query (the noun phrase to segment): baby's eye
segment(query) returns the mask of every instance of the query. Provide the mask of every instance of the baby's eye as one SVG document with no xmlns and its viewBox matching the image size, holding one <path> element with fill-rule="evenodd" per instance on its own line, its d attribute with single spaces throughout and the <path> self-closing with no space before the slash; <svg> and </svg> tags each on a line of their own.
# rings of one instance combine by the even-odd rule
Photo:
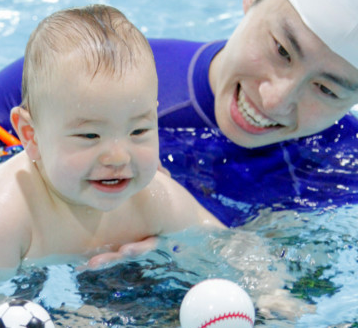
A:
<svg viewBox="0 0 358 328">
<path fill-rule="evenodd" d="M 131 134 L 133 136 L 139 136 L 144 134 L 149 130 L 147 129 L 136 129 L 132 131 Z"/>
<path fill-rule="evenodd" d="M 337 99 L 338 97 L 337 95 L 328 88 L 321 84 L 317 83 L 316 84 L 316 85 L 322 93 L 332 98 Z"/>
<path fill-rule="evenodd" d="M 101 137 L 98 134 L 94 133 L 87 133 L 85 134 L 79 134 L 75 135 L 75 136 L 86 139 L 97 139 Z"/>
<path fill-rule="evenodd" d="M 289 53 L 287 51 L 279 42 L 275 40 L 275 43 L 277 48 L 278 54 L 289 62 L 291 62 L 291 57 Z"/>
</svg>

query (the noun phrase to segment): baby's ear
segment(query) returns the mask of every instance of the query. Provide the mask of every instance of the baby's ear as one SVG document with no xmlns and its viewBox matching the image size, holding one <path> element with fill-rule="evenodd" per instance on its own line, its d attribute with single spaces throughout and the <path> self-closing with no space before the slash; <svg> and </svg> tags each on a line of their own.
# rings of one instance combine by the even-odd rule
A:
<svg viewBox="0 0 358 328">
<path fill-rule="evenodd" d="M 14 107 L 11 111 L 10 116 L 11 122 L 19 137 L 24 148 L 31 160 L 39 160 L 40 156 L 33 126 L 33 122 L 29 111 L 21 107 Z"/>
<path fill-rule="evenodd" d="M 249 9 L 252 5 L 255 0 L 243 0 L 243 5 L 244 13 L 246 14 Z"/>
</svg>

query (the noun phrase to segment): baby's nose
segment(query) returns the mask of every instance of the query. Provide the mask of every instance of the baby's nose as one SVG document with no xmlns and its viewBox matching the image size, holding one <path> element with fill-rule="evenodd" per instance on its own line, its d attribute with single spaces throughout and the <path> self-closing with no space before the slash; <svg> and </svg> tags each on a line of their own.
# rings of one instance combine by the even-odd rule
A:
<svg viewBox="0 0 358 328">
<path fill-rule="evenodd" d="M 100 160 L 103 165 L 108 166 L 121 166 L 126 165 L 130 162 L 131 158 L 130 154 L 126 148 L 122 145 L 115 143 L 115 144 L 109 147 L 109 149 L 104 152 L 101 156 Z"/>
</svg>

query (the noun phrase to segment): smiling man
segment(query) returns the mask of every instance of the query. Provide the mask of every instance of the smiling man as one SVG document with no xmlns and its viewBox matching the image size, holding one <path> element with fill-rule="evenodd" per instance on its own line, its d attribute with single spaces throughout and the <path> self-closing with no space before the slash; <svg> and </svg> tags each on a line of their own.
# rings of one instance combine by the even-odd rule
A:
<svg viewBox="0 0 358 328">
<path fill-rule="evenodd" d="M 358 3 L 349 0 L 341 1 L 320 0 L 314 2 L 306 0 L 262 0 L 254 2 L 245 0 L 244 7 L 247 14 L 225 46 L 213 60 L 210 69 L 210 82 L 215 98 L 215 114 L 218 125 L 224 134 L 236 144 L 246 147 L 257 147 L 285 140 L 309 135 L 325 129 L 342 117 L 358 100 L 358 22 L 356 18 L 358 13 Z"/>
</svg>

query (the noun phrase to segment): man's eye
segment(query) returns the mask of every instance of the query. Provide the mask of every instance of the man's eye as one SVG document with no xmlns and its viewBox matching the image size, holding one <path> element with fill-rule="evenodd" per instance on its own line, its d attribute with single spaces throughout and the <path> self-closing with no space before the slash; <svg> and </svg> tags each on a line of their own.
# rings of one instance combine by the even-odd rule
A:
<svg viewBox="0 0 358 328">
<path fill-rule="evenodd" d="M 139 136 L 146 133 L 148 130 L 149 129 L 135 129 L 137 130 L 133 130 L 131 133 L 132 136 Z"/>
<path fill-rule="evenodd" d="M 337 99 L 338 97 L 337 95 L 328 88 L 321 84 L 317 84 L 319 83 L 316 84 L 318 88 L 319 88 L 322 93 L 332 98 Z"/>
<path fill-rule="evenodd" d="M 289 62 L 291 62 L 291 57 L 289 53 L 287 51 L 279 42 L 275 41 L 277 49 L 278 52 L 280 56 L 287 60 Z"/>
</svg>

